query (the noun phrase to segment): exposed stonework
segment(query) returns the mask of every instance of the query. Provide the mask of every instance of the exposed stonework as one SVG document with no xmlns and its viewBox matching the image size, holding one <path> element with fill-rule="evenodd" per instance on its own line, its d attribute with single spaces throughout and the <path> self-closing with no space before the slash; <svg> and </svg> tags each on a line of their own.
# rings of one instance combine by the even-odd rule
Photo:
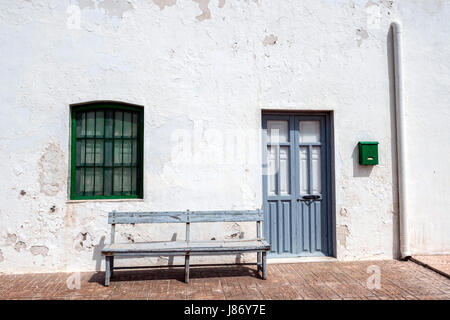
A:
<svg viewBox="0 0 450 320">
<path fill-rule="evenodd" d="M 132 1 L 128 0 L 104 0 L 98 4 L 98 8 L 104 9 L 107 15 L 112 16 L 122 17 L 124 14 L 126 12 L 133 9 Z"/>
<path fill-rule="evenodd" d="M 153 0 L 153 4 L 154 2 L 158 7 L 159 5 L 160 10 L 162 10 L 167 6 L 172 6 L 176 4 L 177 0 Z"/>
<path fill-rule="evenodd" d="M 22 241 L 18 241 L 14 246 L 14 249 L 19 252 L 21 252 L 21 250 L 25 250 L 27 247 L 26 243 Z"/>
<path fill-rule="evenodd" d="M 49 251 L 48 247 L 44 246 L 33 246 L 30 248 L 30 252 L 34 255 L 36 255 L 47 256 Z"/>
<path fill-rule="evenodd" d="M 17 238 L 18 239 L 16 234 L 10 234 L 8 233 L 6 237 L 5 243 L 7 244 L 5 245 L 13 245 L 17 242 Z"/>
<path fill-rule="evenodd" d="M 263 43 L 266 46 L 270 45 L 271 46 L 275 45 L 278 39 L 278 37 L 272 34 L 270 35 L 265 36 Z"/>
<path fill-rule="evenodd" d="M 95 0 L 76 0 L 78 5 L 81 8 L 79 9 L 89 8 L 94 9 L 95 7 Z"/>
<path fill-rule="evenodd" d="M 373 6 L 378 6 L 378 4 L 373 1 L 369 1 L 365 4 L 365 8 L 367 8 Z"/>
<path fill-rule="evenodd" d="M 105 14 L 111 17 L 115 17 L 114 16 L 122 18 L 125 12 L 135 9 L 131 0 L 77 0 L 77 5 L 80 10 L 86 9 L 93 10 L 103 10 Z M 211 19 L 211 12 L 209 6 L 210 0 L 190 0 L 198 4 L 201 14 L 195 17 L 198 21 L 203 21 L 207 19 Z M 168 7 L 177 5 L 177 0 L 152 0 L 154 4 L 158 6 L 161 11 Z M 218 8 L 224 8 L 227 0 L 218 0 L 218 5 L 217 3 Z M 84 27 L 91 31 L 93 27 L 85 25 Z M 256 0 L 253 0 L 253 2 L 258 3 Z M 72 15 L 74 13 L 71 11 Z"/>
<path fill-rule="evenodd" d="M 448 8 L 448 1 L 440 0 L 429 0 L 427 1 L 418 1 L 424 10 L 429 14 L 433 15 L 437 14 L 443 10 L 445 5 L 447 5 Z"/>
<path fill-rule="evenodd" d="M 241 225 L 237 223 L 233 223 L 231 226 L 231 227 L 226 228 L 228 233 L 225 237 L 225 239 L 240 239 L 244 238 L 245 233 L 242 231 L 241 230 Z"/>
<path fill-rule="evenodd" d="M 64 152 L 60 149 L 58 145 L 53 144 L 49 144 L 45 149 L 43 154 L 40 159 L 39 164 L 39 175 L 40 191 L 48 196 L 53 196 L 62 190 L 62 188 L 66 186 L 66 169 L 67 167 Z"/>
<path fill-rule="evenodd" d="M 211 19 L 211 13 L 209 8 L 209 4 L 210 0 L 192 0 L 197 3 L 201 11 L 202 9 L 202 13 L 195 17 L 200 21 L 202 21 L 206 19 Z"/>
<path fill-rule="evenodd" d="M 86 8 L 91 9 L 102 9 L 109 16 L 113 16 L 122 17 L 125 12 L 133 9 L 132 1 L 128 0 L 77 0 L 77 3 L 80 9 L 82 10 Z"/>
<path fill-rule="evenodd" d="M 369 35 L 367 31 L 361 28 L 360 28 L 356 30 L 356 35 L 360 37 L 357 41 L 358 46 L 361 46 L 362 42 L 369 37 Z"/>
<path fill-rule="evenodd" d="M 339 210 L 339 214 L 343 217 L 347 217 L 349 216 L 348 211 L 345 207 L 342 207 L 340 211 Z"/>
<path fill-rule="evenodd" d="M 73 205 L 68 205 L 70 206 L 67 206 L 65 214 L 63 219 L 65 227 L 73 227 L 75 226 L 77 222 L 76 215 L 76 211 Z"/>
<path fill-rule="evenodd" d="M 95 246 L 93 239 L 90 233 L 86 232 L 80 232 L 77 236 L 74 242 L 75 242 L 75 248 L 77 251 L 90 250 Z"/>
<path fill-rule="evenodd" d="M 390 9 L 392 9 L 394 2 L 393 0 L 379 0 L 379 2 L 385 6 Z"/>
<path fill-rule="evenodd" d="M 133 243 L 135 242 L 134 237 L 132 234 L 128 233 L 122 233 L 121 235 L 128 241 L 126 242 Z"/>
<path fill-rule="evenodd" d="M 344 247 L 348 246 L 347 245 L 347 238 L 349 235 L 350 234 L 349 229 L 347 225 L 339 225 L 337 229 L 337 239 L 340 245 Z"/>
</svg>

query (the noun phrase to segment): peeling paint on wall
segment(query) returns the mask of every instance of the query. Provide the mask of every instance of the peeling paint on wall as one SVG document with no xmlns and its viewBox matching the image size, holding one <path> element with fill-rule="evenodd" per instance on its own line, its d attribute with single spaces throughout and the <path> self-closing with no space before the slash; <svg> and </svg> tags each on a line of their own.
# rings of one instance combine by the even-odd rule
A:
<svg viewBox="0 0 450 320">
<path fill-rule="evenodd" d="M 367 31 L 361 28 L 360 28 L 356 30 L 356 35 L 360 37 L 360 39 L 357 39 L 357 42 L 358 46 L 361 46 L 362 42 L 369 37 L 369 35 Z"/>
<path fill-rule="evenodd" d="M 30 252 L 34 255 L 36 255 L 47 256 L 49 251 L 48 247 L 44 246 L 33 246 L 30 248 Z"/>
<path fill-rule="evenodd" d="M 387 8 L 392 9 L 394 1 L 392 0 L 379 0 L 381 4 L 382 4 L 387 7 Z"/>
<path fill-rule="evenodd" d="M 448 6 L 448 1 L 438 0 L 432 1 L 428 0 L 428 1 L 415 0 L 415 2 L 420 3 L 423 9 L 428 13 L 432 15 L 436 14 L 444 8 L 444 4 L 445 2 Z"/>
<path fill-rule="evenodd" d="M 128 243 L 133 243 L 135 242 L 134 237 L 132 234 L 128 233 L 121 233 L 122 236 L 126 239 Z"/>
<path fill-rule="evenodd" d="M 278 39 L 278 37 L 272 34 L 271 35 L 265 36 L 264 40 L 263 42 L 264 46 L 271 45 L 271 46 L 275 45 Z"/>
<path fill-rule="evenodd" d="M 366 19 L 366 23 L 367 29 L 372 30 L 378 30 L 380 29 L 382 24 L 383 14 L 386 10 L 383 10 L 378 3 L 375 3 L 371 1 L 367 2 L 367 3 L 365 7 L 365 11 L 367 16 Z M 391 15 L 389 11 L 387 11 L 387 15 Z"/>
<path fill-rule="evenodd" d="M 2 250 L 0 248 L 0 263 L 4 261 L 4 258 Z"/>
<path fill-rule="evenodd" d="M 348 210 L 344 207 L 342 207 L 340 211 L 340 215 L 343 217 L 348 217 Z"/>
<path fill-rule="evenodd" d="M 15 234 L 10 234 L 8 233 L 6 237 L 6 245 L 14 245 L 17 241 L 17 235 Z"/>
<path fill-rule="evenodd" d="M 375 6 L 373 5 L 377 6 L 379 4 L 376 4 L 376 3 L 372 1 L 368 1 L 365 6 L 367 8 L 371 6 Z"/>
<path fill-rule="evenodd" d="M 162 10 L 167 6 L 172 6 L 176 4 L 177 0 L 153 0 L 153 4 L 154 2 L 158 7 L 159 5 L 160 10 Z"/>
<path fill-rule="evenodd" d="M 337 239 L 340 245 L 344 247 L 344 249 L 347 245 L 347 238 L 349 235 L 350 234 L 349 229 L 347 225 L 339 225 L 337 229 Z"/>
<path fill-rule="evenodd" d="M 98 6 L 100 8 L 104 9 L 107 15 L 111 16 L 122 17 L 123 17 L 124 13 L 128 11 L 133 9 L 133 7 L 132 3 L 128 0 L 105 0 L 101 2 L 100 2 Z"/>
<path fill-rule="evenodd" d="M 27 248 L 26 243 L 22 241 L 19 241 L 15 244 L 14 249 L 19 252 L 22 250 L 25 250 Z"/>
<path fill-rule="evenodd" d="M 225 237 L 225 239 L 243 239 L 245 235 L 246 234 L 242 231 L 241 230 L 241 225 L 237 223 L 234 223 L 230 226 L 232 227 L 228 227 L 226 232 L 228 233 Z"/>
<path fill-rule="evenodd" d="M 97 9 L 95 8 L 103 9 L 106 14 L 110 16 L 122 17 L 125 12 L 133 9 L 132 1 L 127 0 L 77 0 L 78 5 L 81 10 L 86 8 L 91 9 Z"/>
<path fill-rule="evenodd" d="M 95 10 L 102 9 L 106 15 L 113 17 L 114 16 L 121 18 L 123 17 L 124 13 L 133 9 L 134 9 L 132 2 L 128 0 L 78 0 L 78 6 L 80 10 L 87 9 Z M 199 9 L 201 10 L 201 14 L 195 17 L 198 21 L 203 21 L 207 19 L 211 19 L 211 12 L 209 6 L 210 0 L 190 0 L 198 4 Z M 154 4 L 158 6 L 160 10 L 164 10 L 167 7 L 174 6 L 177 4 L 177 0 L 152 0 Z M 218 0 L 218 8 L 222 8 L 226 5 L 226 0 Z M 259 3 L 257 1 L 253 0 L 255 3 Z"/>
<path fill-rule="evenodd" d="M 40 191 L 45 194 L 49 196 L 53 196 L 59 193 L 66 184 L 66 166 L 64 152 L 60 149 L 58 145 L 54 144 L 49 144 L 45 149 L 43 154 L 39 162 L 39 175 Z"/>
<path fill-rule="evenodd" d="M 90 8 L 95 8 L 95 1 L 93 0 L 76 0 L 78 5 L 81 8 L 79 9 Z"/>
<path fill-rule="evenodd" d="M 90 233 L 86 232 L 80 232 L 77 236 L 75 240 L 75 249 L 78 251 L 89 250 L 93 248 L 94 248 L 95 244 L 94 245 L 93 239 Z"/>
<path fill-rule="evenodd" d="M 67 207 L 66 212 L 64 216 L 64 225 L 67 227 L 72 227 L 76 225 L 76 211 L 74 207 L 70 205 L 70 206 Z"/>
<path fill-rule="evenodd" d="M 211 13 L 209 8 L 209 4 L 210 0 L 192 0 L 197 3 L 201 11 L 202 9 L 202 14 L 201 14 L 195 17 L 200 21 L 202 21 L 206 19 L 210 19 L 211 17 Z"/>
</svg>

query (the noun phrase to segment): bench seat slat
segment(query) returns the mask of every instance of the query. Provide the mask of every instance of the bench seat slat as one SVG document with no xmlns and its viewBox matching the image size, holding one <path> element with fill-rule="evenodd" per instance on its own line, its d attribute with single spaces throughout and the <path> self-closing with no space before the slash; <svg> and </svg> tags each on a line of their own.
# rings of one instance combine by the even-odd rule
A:
<svg viewBox="0 0 450 320">
<path fill-rule="evenodd" d="M 110 245 L 106 245 L 102 251 L 103 254 L 126 253 L 147 253 L 170 252 L 189 252 L 193 253 L 198 252 L 222 252 L 226 251 L 228 252 L 237 251 L 235 252 L 243 251 L 266 250 L 270 250 L 270 246 L 265 240 L 251 240 L 229 241 L 221 241 L 216 240 L 212 241 L 178 241 L 156 242 L 130 243 L 115 243 Z"/>
</svg>

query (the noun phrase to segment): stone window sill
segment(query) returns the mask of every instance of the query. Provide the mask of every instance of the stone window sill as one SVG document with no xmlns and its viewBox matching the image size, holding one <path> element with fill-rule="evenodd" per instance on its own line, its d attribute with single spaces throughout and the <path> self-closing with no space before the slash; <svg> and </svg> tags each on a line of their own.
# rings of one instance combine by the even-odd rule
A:
<svg viewBox="0 0 450 320">
<path fill-rule="evenodd" d="M 135 199 L 91 199 L 73 200 L 67 200 L 66 202 L 67 204 L 78 203 L 85 203 L 90 202 L 88 203 L 97 202 L 144 202 L 144 199 L 137 199 L 133 198 Z"/>
</svg>

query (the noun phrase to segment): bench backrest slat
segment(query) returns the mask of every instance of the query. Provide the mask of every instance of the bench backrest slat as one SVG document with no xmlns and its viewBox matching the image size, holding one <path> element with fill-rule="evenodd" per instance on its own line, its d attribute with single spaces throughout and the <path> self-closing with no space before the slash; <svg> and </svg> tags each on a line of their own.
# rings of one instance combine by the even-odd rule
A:
<svg viewBox="0 0 450 320">
<path fill-rule="evenodd" d="M 187 223 L 187 216 L 186 212 L 109 212 L 108 224 L 129 224 L 152 223 Z"/>
<path fill-rule="evenodd" d="M 197 222 L 239 222 L 254 221 L 258 221 L 263 220 L 263 214 L 258 210 L 249 210 L 245 211 L 189 211 L 189 221 L 194 223 Z"/>
<path fill-rule="evenodd" d="M 261 210 L 245 210 L 241 211 L 197 211 L 175 212 L 109 212 L 108 224 L 129 224 L 152 223 L 185 223 L 189 222 L 193 223 L 202 222 L 233 222 L 256 221 L 263 221 L 263 214 Z"/>
</svg>

